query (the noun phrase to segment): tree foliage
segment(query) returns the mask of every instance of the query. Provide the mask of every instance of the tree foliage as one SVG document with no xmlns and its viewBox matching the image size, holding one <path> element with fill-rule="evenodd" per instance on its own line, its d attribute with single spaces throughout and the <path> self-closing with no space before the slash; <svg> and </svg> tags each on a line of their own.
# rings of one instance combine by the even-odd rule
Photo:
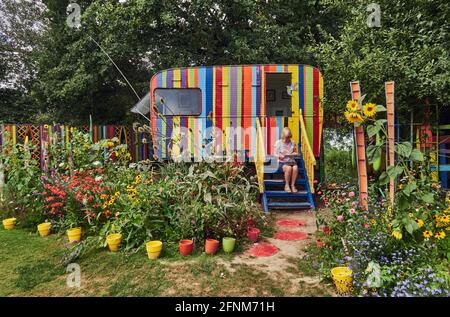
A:
<svg viewBox="0 0 450 317">
<path fill-rule="evenodd" d="M 369 28 L 366 22 L 370 13 L 366 11 L 367 5 L 373 1 L 353 1 L 329 0 L 328 5 L 335 8 L 345 16 L 338 36 L 325 35 L 326 40 L 314 47 L 313 51 L 324 73 L 326 92 L 326 110 L 328 114 L 341 113 L 345 106 L 345 102 L 350 98 L 349 81 L 360 80 L 363 93 L 367 94 L 374 101 L 385 103 L 384 88 L 384 81 L 394 80 L 396 87 L 396 104 L 401 113 L 409 112 L 413 106 L 427 104 L 450 105 L 450 31 L 448 24 L 450 17 L 450 7 L 448 1 L 444 0 L 429 1 L 421 0 L 400 1 L 382 0 L 376 1 L 381 7 L 381 27 Z"/>
<path fill-rule="evenodd" d="M 68 0 L 46 0 L 38 1 L 0 0 L 0 8 L 9 23 L 0 23 L 2 62 L 6 75 L 0 79 L 2 83 L 14 78 L 19 89 L 17 96 L 25 98 L 8 97 L 8 111 L 0 113 L 2 121 L 54 121 L 66 123 L 86 123 L 90 114 L 97 123 L 120 123 L 131 119 L 129 109 L 137 102 L 137 98 L 115 67 L 94 41 L 108 53 L 142 98 L 147 92 L 151 76 L 159 70 L 179 66 L 256 63 L 300 63 L 318 65 L 325 75 L 325 115 L 339 115 L 349 97 L 349 81 L 360 80 L 363 91 L 378 103 L 384 103 L 384 81 L 396 80 L 397 104 L 404 112 L 415 105 L 424 103 L 448 105 L 450 98 L 449 19 L 450 7 L 445 0 L 377 1 L 381 6 L 381 28 L 370 28 L 366 25 L 368 1 L 316 0 L 303 1 L 265 0 L 134 0 L 121 3 L 117 0 L 76 0 L 82 9 L 81 28 L 75 31 L 66 25 Z M 28 111 L 17 116 L 23 105 Z"/>
</svg>

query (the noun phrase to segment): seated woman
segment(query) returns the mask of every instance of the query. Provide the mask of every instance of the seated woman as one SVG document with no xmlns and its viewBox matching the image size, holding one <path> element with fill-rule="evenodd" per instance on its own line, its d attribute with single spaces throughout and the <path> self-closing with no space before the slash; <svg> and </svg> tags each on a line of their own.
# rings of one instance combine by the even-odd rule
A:
<svg viewBox="0 0 450 317">
<path fill-rule="evenodd" d="M 288 127 L 284 127 L 282 131 L 280 140 L 276 141 L 275 146 L 275 155 L 278 157 L 280 165 L 280 169 L 282 169 L 284 173 L 285 185 L 285 192 L 298 192 L 295 186 L 296 181 L 298 174 L 298 167 L 294 158 L 290 157 L 292 155 L 297 155 L 296 147 L 292 140 L 292 132 Z"/>
</svg>

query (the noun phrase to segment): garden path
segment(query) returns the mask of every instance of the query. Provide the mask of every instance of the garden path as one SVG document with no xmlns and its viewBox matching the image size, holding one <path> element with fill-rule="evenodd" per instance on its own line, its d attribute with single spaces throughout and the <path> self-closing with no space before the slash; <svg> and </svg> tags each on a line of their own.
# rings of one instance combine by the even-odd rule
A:
<svg viewBox="0 0 450 317">
<path fill-rule="evenodd" d="M 276 234 L 271 238 L 265 238 L 257 243 L 269 243 L 275 246 L 279 251 L 273 255 L 256 257 L 251 256 L 249 251 L 237 256 L 230 262 L 222 262 L 232 272 L 234 266 L 242 264 L 247 265 L 257 270 L 263 271 L 269 274 L 286 278 L 291 281 L 291 287 L 297 288 L 299 284 L 307 288 L 315 288 L 324 286 L 320 281 L 319 276 L 313 272 L 306 274 L 299 269 L 299 259 L 303 258 L 306 254 L 305 249 L 313 240 L 316 229 L 316 214 L 312 212 L 298 211 L 300 212 L 278 212 L 274 213 L 275 219 L 275 232 L 278 233 L 287 231 L 299 233 L 307 233 L 306 239 L 294 241 L 275 239 Z M 304 225 L 298 226 L 282 226 L 276 223 L 280 220 L 292 220 L 304 223 Z"/>
</svg>

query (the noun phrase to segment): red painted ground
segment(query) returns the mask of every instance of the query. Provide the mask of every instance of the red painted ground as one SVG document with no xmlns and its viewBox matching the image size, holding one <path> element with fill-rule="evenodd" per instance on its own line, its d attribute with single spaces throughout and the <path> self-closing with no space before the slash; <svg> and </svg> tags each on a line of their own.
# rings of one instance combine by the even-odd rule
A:
<svg viewBox="0 0 450 317">
<path fill-rule="evenodd" d="M 300 220 L 285 219 L 281 219 L 277 221 L 276 224 L 280 226 L 291 227 L 305 226 L 306 225 L 306 221 Z"/>
<path fill-rule="evenodd" d="M 278 252 L 278 248 L 273 245 L 269 243 L 258 243 L 260 244 L 255 244 L 248 252 L 250 256 L 257 257 L 264 257 L 271 256 Z"/>
<path fill-rule="evenodd" d="M 284 231 L 280 231 L 282 232 L 277 232 L 274 236 L 274 238 L 281 240 L 288 240 L 292 241 L 303 240 L 307 239 L 307 233 L 301 232 L 296 232 Z"/>
</svg>

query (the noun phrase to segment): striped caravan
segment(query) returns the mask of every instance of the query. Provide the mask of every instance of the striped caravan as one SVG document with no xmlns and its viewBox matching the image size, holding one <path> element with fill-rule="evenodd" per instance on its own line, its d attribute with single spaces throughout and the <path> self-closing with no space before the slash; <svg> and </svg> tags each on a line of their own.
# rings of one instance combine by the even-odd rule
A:
<svg viewBox="0 0 450 317">
<path fill-rule="evenodd" d="M 287 64 L 275 64 L 259 65 L 241 65 L 173 68 L 161 71 L 153 76 L 150 83 L 152 132 L 154 154 L 161 159 L 167 159 L 172 155 L 182 151 L 191 157 L 199 158 L 205 155 L 205 147 L 214 139 L 214 145 L 229 154 L 238 151 L 252 156 L 255 151 L 255 136 L 253 130 L 256 126 L 256 119 L 260 117 L 265 133 L 265 146 L 267 154 L 272 154 L 274 142 L 279 138 L 282 127 L 289 126 L 293 133 L 293 140 L 298 143 L 300 139 L 299 113 L 303 114 L 306 129 L 311 146 L 316 157 L 320 155 L 323 119 L 322 101 L 323 97 L 323 78 L 318 69 L 309 65 Z M 286 86 L 283 91 L 269 89 L 267 80 L 270 74 L 283 74 L 288 79 L 291 89 Z M 280 115 L 271 113 L 267 103 L 277 97 L 288 100 L 289 113 Z"/>
</svg>

